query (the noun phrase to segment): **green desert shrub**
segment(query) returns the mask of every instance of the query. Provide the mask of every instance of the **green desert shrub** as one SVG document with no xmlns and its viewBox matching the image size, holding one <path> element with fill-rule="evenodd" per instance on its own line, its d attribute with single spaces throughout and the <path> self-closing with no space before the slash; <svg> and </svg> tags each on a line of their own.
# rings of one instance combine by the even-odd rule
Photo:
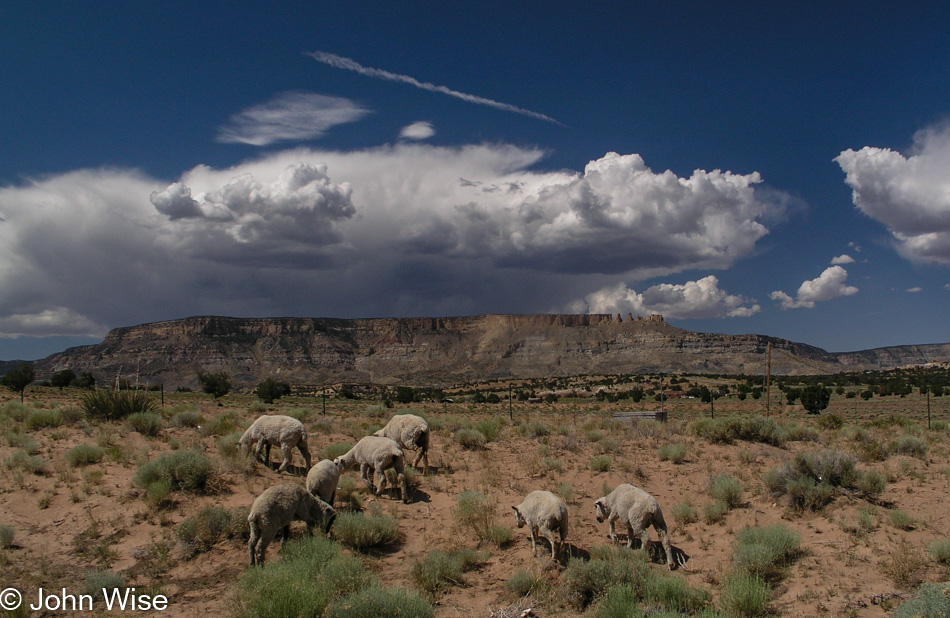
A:
<svg viewBox="0 0 950 618">
<path fill-rule="evenodd" d="M 374 512 L 367 513 L 339 512 L 332 529 L 334 539 L 346 546 L 358 551 L 364 551 L 374 548 L 390 546 L 398 543 L 401 539 L 398 520 L 394 517 L 380 513 L 377 508 Z"/>
<path fill-rule="evenodd" d="M 703 521 L 707 524 L 721 523 L 730 509 L 726 503 L 720 500 L 714 500 L 707 503 L 703 506 Z"/>
<path fill-rule="evenodd" d="M 910 435 L 903 435 L 892 442 L 889 448 L 890 452 L 896 454 L 925 459 L 928 451 L 927 443 L 922 439 L 918 437 Z"/>
<path fill-rule="evenodd" d="M 797 453 L 793 460 L 769 471 L 764 478 L 765 485 L 771 493 L 778 495 L 787 495 L 790 499 L 792 506 L 800 510 L 818 510 L 830 503 L 834 496 L 834 488 L 858 489 L 872 495 L 877 495 L 883 491 L 882 480 L 873 472 L 863 473 L 856 469 L 854 457 L 836 450 L 828 450 L 820 452 Z"/>
<path fill-rule="evenodd" d="M 463 574 L 481 562 L 477 551 L 470 548 L 463 548 L 453 551 L 445 551 L 437 550 L 429 552 L 425 557 L 414 562 L 411 569 L 411 575 L 414 585 L 431 598 L 435 597 L 450 586 L 463 584 Z"/>
<path fill-rule="evenodd" d="M 787 440 L 786 434 L 774 419 L 762 417 L 734 417 L 706 418 L 699 419 L 692 424 L 691 429 L 694 434 L 715 443 L 729 444 L 737 440 L 756 442 L 780 446 Z"/>
<path fill-rule="evenodd" d="M 8 549 L 12 547 L 15 535 L 15 529 L 9 526 L 0 526 L 0 549 Z"/>
<path fill-rule="evenodd" d="M 47 465 L 45 460 L 39 455 L 31 455 L 22 449 L 16 451 L 4 460 L 4 467 L 9 470 L 20 470 L 37 475 L 44 475 L 47 471 Z"/>
<path fill-rule="evenodd" d="M 672 515 L 677 522 L 682 525 L 687 525 L 696 522 L 698 519 L 698 515 L 694 506 L 688 501 L 675 505 L 672 509 Z"/>
<path fill-rule="evenodd" d="M 914 597 L 900 605 L 892 614 L 893 618 L 932 618 L 950 616 L 950 584 L 944 583 L 925 583 L 917 591 Z"/>
<path fill-rule="evenodd" d="M 343 455 L 353 448 L 354 444 L 350 442 L 338 443 L 330 444 L 323 448 L 319 453 L 319 458 L 333 460 Z"/>
<path fill-rule="evenodd" d="M 198 427 L 202 421 L 202 417 L 198 412 L 191 410 L 182 410 L 174 415 L 170 421 L 170 424 L 175 427 Z"/>
<path fill-rule="evenodd" d="M 599 472 L 605 472 L 609 471 L 612 465 L 612 459 L 607 455 L 598 455 L 591 458 L 589 466 L 592 471 Z"/>
<path fill-rule="evenodd" d="M 623 584 L 608 589 L 597 605 L 595 616 L 599 618 L 641 618 L 646 615 L 639 604 L 642 599 L 636 588 L 629 584 Z"/>
<path fill-rule="evenodd" d="M 192 556 L 207 551 L 221 540 L 238 538 L 243 539 L 248 536 L 248 524 L 247 520 L 249 509 L 245 508 L 228 509 L 218 506 L 207 506 L 196 514 L 183 520 L 175 529 L 176 536 L 184 547 L 187 555 Z"/>
<path fill-rule="evenodd" d="M 486 442 L 490 442 L 494 440 L 504 426 L 504 420 L 499 417 L 481 419 L 476 422 L 474 428 L 484 436 Z"/>
<path fill-rule="evenodd" d="M 693 588 L 681 577 L 670 575 L 656 575 L 646 579 L 643 588 L 644 599 L 647 603 L 657 605 L 669 611 L 678 612 L 688 615 L 694 615 L 702 609 L 710 605 L 712 600 L 711 595 L 707 590 Z"/>
<path fill-rule="evenodd" d="M 773 581 L 779 579 L 785 567 L 799 555 L 801 546 L 801 538 L 799 534 L 783 525 L 775 525 L 746 528 L 738 534 L 734 557 L 735 570 L 767 581 Z"/>
<path fill-rule="evenodd" d="M 495 525 L 496 511 L 496 504 L 480 491 L 467 490 L 458 494 L 456 507 L 452 511 L 454 522 L 459 528 L 469 531 L 480 542 L 494 542 L 492 537 L 496 537 L 501 533 L 494 529 L 499 527 Z"/>
<path fill-rule="evenodd" d="M 222 456 L 229 459 L 238 459 L 244 456 L 240 448 L 239 441 L 243 434 L 240 432 L 234 432 L 221 436 L 215 440 L 216 447 Z"/>
<path fill-rule="evenodd" d="M 82 588 L 83 594 L 87 594 L 95 598 L 103 599 L 105 594 L 110 594 L 112 590 L 125 588 L 125 580 L 124 576 L 106 569 L 95 569 L 87 572 Z"/>
<path fill-rule="evenodd" d="M 133 477 L 133 484 L 137 487 L 144 489 L 149 489 L 156 483 L 166 484 L 171 490 L 180 490 L 190 492 L 200 492 L 205 490 L 214 473 L 212 462 L 202 451 L 192 450 L 175 451 L 163 454 L 156 459 L 140 466 Z"/>
<path fill-rule="evenodd" d="M 367 571 L 357 557 L 343 555 L 340 546 L 320 535 L 286 543 L 277 560 L 265 564 L 263 568 L 247 569 L 241 576 L 237 584 L 234 613 L 237 618 L 287 617 L 292 618 L 308 617 L 319 618 L 330 610 L 331 605 L 337 608 L 333 615 L 352 615 L 338 609 L 346 606 L 350 597 L 363 594 L 371 588 L 381 586 L 378 577 Z"/>
<path fill-rule="evenodd" d="M 146 436 L 156 436 L 163 426 L 162 417 L 158 414 L 150 412 L 137 412 L 129 415 L 126 420 L 130 427 L 135 431 Z"/>
<path fill-rule="evenodd" d="M 737 478 L 725 473 L 710 476 L 708 480 L 708 491 L 711 497 L 724 503 L 731 509 L 737 508 L 743 503 L 744 491 L 742 484 Z"/>
<path fill-rule="evenodd" d="M 660 461 L 669 461 L 674 464 L 680 464 L 685 460 L 687 451 L 686 445 L 682 443 L 672 444 L 664 445 L 659 448 L 658 454 Z"/>
<path fill-rule="evenodd" d="M 17 431 L 8 431 L 4 436 L 9 446 L 21 449 L 30 455 L 36 455 L 39 451 L 39 446 L 35 439 L 29 434 Z"/>
<path fill-rule="evenodd" d="M 479 430 L 472 428 L 460 428 L 455 433 L 455 439 L 464 449 L 478 449 L 484 447 L 486 440 L 485 435 Z"/>
<path fill-rule="evenodd" d="M 844 424 L 844 419 L 840 414 L 834 413 L 830 413 L 828 414 L 820 415 L 817 420 L 819 426 L 825 429 L 833 430 L 840 429 Z"/>
<path fill-rule="evenodd" d="M 100 420 L 119 420 L 138 412 L 154 412 L 158 406 L 155 400 L 144 391 L 132 390 L 119 391 L 115 390 L 100 389 L 84 393 L 81 402 L 81 407 L 88 417 Z"/>
<path fill-rule="evenodd" d="M 581 612 L 613 588 L 628 584 L 635 590 L 642 590 L 647 579 L 652 575 L 644 552 L 617 547 L 596 549 L 588 561 L 572 560 L 563 573 L 561 579 L 561 594 L 565 602 Z"/>
<path fill-rule="evenodd" d="M 938 562 L 944 564 L 950 564 L 950 538 L 944 538 L 933 541 L 929 544 L 927 549 L 932 558 Z"/>
<path fill-rule="evenodd" d="M 67 452 L 65 457 L 70 466 L 77 467 L 99 462 L 105 454 L 105 450 L 97 446 L 85 444 L 81 444 L 72 448 Z"/>
<path fill-rule="evenodd" d="M 505 585 L 508 590 L 520 597 L 532 596 L 537 597 L 547 592 L 548 588 L 548 584 L 547 580 L 532 573 L 524 569 L 518 569 Z"/>
<path fill-rule="evenodd" d="M 733 572 L 726 576 L 723 581 L 720 596 L 720 604 L 724 610 L 733 616 L 750 618 L 767 615 L 772 592 L 768 583 L 756 576 L 741 572 Z"/>
<path fill-rule="evenodd" d="M 324 618 L 428 618 L 434 615 L 434 609 L 430 603 L 414 592 L 397 586 L 388 588 L 378 585 L 374 585 L 332 602 L 324 614 Z"/>
<path fill-rule="evenodd" d="M 29 430 L 45 428 L 57 427 L 62 424 L 62 415 L 58 409 L 33 409 L 27 416 L 24 421 L 25 427 Z"/>
<path fill-rule="evenodd" d="M 16 422 L 23 422 L 33 410 L 33 408 L 25 404 L 18 401 L 7 401 L 0 409 L 0 416 L 7 417 Z"/>
<path fill-rule="evenodd" d="M 905 512 L 899 509 L 894 509 L 888 513 L 888 521 L 891 526 L 900 530 L 909 530 L 913 528 L 914 524 L 913 518 Z"/>
</svg>

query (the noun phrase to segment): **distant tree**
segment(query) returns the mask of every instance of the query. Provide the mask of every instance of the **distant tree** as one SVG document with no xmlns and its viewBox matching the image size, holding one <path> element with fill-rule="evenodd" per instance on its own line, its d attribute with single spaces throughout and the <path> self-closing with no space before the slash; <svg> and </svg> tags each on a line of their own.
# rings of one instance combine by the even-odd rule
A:
<svg viewBox="0 0 950 618">
<path fill-rule="evenodd" d="M 487 403 L 494 404 L 500 403 L 501 400 L 499 396 L 495 393 L 491 393 L 486 397 Z"/>
<path fill-rule="evenodd" d="M 17 368 L 4 375 L 0 380 L 0 384 L 7 387 L 21 395 L 21 403 L 23 403 L 25 388 L 35 380 L 35 371 L 34 366 L 30 363 L 21 363 Z"/>
<path fill-rule="evenodd" d="M 225 372 L 206 374 L 198 370 L 197 377 L 202 386 L 203 392 L 211 395 L 216 399 L 230 392 L 231 386 L 231 377 Z"/>
<path fill-rule="evenodd" d="M 793 405 L 797 399 L 801 397 L 802 390 L 797 388 L 786 388 L 784 392 L 785 392 L 786 398 L 788 405 Z"/>
<path fill-rule="evenodd" d="M 860 396 L 866 401 L 872 398 L 873 394 L 874 394 L 872 390 L 868 389 L 861 392 Z"/>
<path fill-rule="evenodd" d="M 290 394 L 291 390 L 288 383 L 276 381 L 271 378 L 267 378 L 258 385 L 255 392 L 259 399 L 267 403 L 272 403 L 277 399 Z"/>
<path fill-rule="evenodd" d="M 94 376 L 89 372 L 81 372 L 75 380 L 73 385 L 78 388 L 91 389 L 96 386 L 96 381 Z"/>
<path fill-rule="evenodd" d="M 61 390 L 65 387 L 72 385 L 77 379 L 75 372 L 70 369 L 65 369 L 53 374 L 50 380 L 50 386 L 57 387 Z"/>
<path fill-rule="evenodd" d="M 414 400 L 414 390 L 412 387 L 404 386 L 398 386 L 397 389 L 395 398 L 396 402 L 404 404 L 412 403 Z"/>
<path fill-rule="evenodd" d="M 803 388 L 800 395 L 802 406 L 811 414 L 817 414 L 829 405 L 831 394 L 831 389 L 817 385 L 813 385 Z"/>
</svg>

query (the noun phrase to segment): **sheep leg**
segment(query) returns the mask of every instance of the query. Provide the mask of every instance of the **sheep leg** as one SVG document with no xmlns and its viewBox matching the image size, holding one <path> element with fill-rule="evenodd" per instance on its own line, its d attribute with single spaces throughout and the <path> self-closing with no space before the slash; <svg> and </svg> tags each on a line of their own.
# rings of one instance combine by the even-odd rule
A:
<svg viewBox="0 0 950 618">
<path fill-rule="evenodd" d="M 549 543 L 551 550 L 551 557 L 552 561 L 556 559 L 556 547 L 557 547 L 554 536 L 551 531 L 547 529 L 541 528 L 540 533 Z"/>
<path fill-rule="evenodd" d="M 364 463 L 360 463 L 360 473 L 361 477 L 366 483 L 370 485 L 370 489 L 374 490 L 375 487 L 373 481 L 369 477 L 369 465 Z"/>
<path fill-rule="evenodd" d="M 311 466 L 311 457 L 306 440 L 302 440 L 297 446 L 297 447 L 301 454 L 304 459 L 306 465 L 306 469 L 309 470 Z"/>
<path fill-rule="evenodd" d="M 658 527 L 654 526 L 659 536 L 666 555 L 668 568 L 672 571 L 675 567 L 671 546 L 668 533 L 665 527 Z"/>
<path fill-rule="evenodd" d="M 375 493 L 377 496 L 381 495 L 384 488 L 387 484 L 387 480 L 384 465 L 376 465 L 374 472 L 374 481 L 378 478 L 378 485 Z"/>
<path fill-rule="evenodd" d="M 254 455 L 258 462 L 264 462 L 262 452 L 265 445 L 263 439 L 256 441 L 254 448 Z"/>
<path fill-rule="evenodd" d="M 252 525 L 248 548 L 250 566 L 255 566 L 256 562 L 256 552 L 260 539 L 259 532 Z"/>
<path fill-rule="evenodd" d="M 532 556 L 536 556 L 537 530 L 533 525 L 530 529 L 530 535 L 532 550 Z"/>
<path fill-rule="evenodd" d="M 293 447 L 290 444 L 284 443 L 281 446 L 282 456 L 283 460 L 278 470 L 280 473 L 284 472 L 291 462 L 293 457 L 293 453 L 292 451 Z"/>
<path fill-rule="evenodd" d="M 636 530 L 636 533 L 632 524 L 628 523 L 627 526 L 627 533 L 628 537 L 627 546 L 630 549 L 634 549 L 634 538 L 640 538 L 640 532 Z"/>
<path fill-rule="evenodd" d="M 269 467 L 270 461 L 271 445 L 269 441 L 265 441 L 263 445 L 265 453 L 264 463 Z"/>
<path fill-rule="evenodd" d="M 611 517 L 608 518 L 609 530 L 609 537 L 613 543 L 617 543 L 617 538 L 616 534 L 615 527 L 616 518 Z"/>
</svg>

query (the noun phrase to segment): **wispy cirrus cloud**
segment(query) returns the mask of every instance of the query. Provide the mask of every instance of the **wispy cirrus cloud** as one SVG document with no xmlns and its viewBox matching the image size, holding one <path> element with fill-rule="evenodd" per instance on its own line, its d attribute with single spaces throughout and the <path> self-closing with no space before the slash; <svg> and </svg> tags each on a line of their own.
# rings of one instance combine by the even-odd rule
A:
<svg viewBox="0 0 950 618">
<path fill-rule="evenodd" d="M 483 97 L 454 90 L 447 87 L 419 80 L 410 76 L 375 68 L 366 67 L 351 59 L 326 52 L 316 51 L 308 54 L 317 61 L 332 67 L 355 72 L 368 77 L 409 84 L 417 88 L 450 96 L 475 104 L 488 106 L 505 111 L 511 112 L 557 124 L 562 124 L 552 117 L 513 105 L 497 101 Z"/>
<path fill-rule="evenodd" d="M 264 146 L 283 141 L 301 141 L 319 138 L 329 129 L 337 125 L 355 122 L 372 111 L 348 99 L 311 93 L 291 91 L 279 94 L 270 100 L 237 113 L 218 132 L 217 141 L 227 143 L 242 143 L 257 146 Z"/>
</svg>

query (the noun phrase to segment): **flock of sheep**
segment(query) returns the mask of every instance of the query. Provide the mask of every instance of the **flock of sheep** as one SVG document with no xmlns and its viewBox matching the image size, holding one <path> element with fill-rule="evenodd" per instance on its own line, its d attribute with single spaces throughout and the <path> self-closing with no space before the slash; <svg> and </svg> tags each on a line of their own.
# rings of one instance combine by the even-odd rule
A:
<svg viewBox="0 0 950 618">
<path fill-rule="evenodd" d="M 333 460 L 322 460 L 312 467 L 306 429 L 300 421 L 288 416 L 260 416 L 246 431 L 238 443 L 246 453 L 253 448 L 254 455 L 268 465 L 271 445 L 279 446 L 284 457 L 278 471 L 283 472 L 291 462 L 294 448 L 300 449 L 308 470 L 305 488 L 293 482 L 268 487 L 253 503 L 248 518 L 250 528 L 249 555 L 251 565 L 262 564 L 266 549 L 280 531 L 283 542 L 288 538 L 291 521 L 305 521 L 309 534 L 318 523 L 327 534 L 337 514 L 332 505 L 341 473 L 359 464 L 361 477 L 380 495 L 387 483 L 386 470 L 392 468 L 396 473 L 403 502 L 410 502 L 404 472 L 405 462 L 404 449 L 418 451 L 413 467 L 422 462 L 424 474 L 428 472 L 429 427 L 425 420 L 414 414 L 395 415 L 384 428 L 362 439 L 345 454 Z M 649 547 L 648 527 L 652 525 L 658 533 L 670 569 L 676 568 L 663 514 L 656 499 L 640 488 L 622 483 L 609 494 L 594 503 L 597 522 L 608 521 L 611 541 L 617 541 L 615 526 L 618 521 L 626 526 L 628 547 L 633 548 L 634 539 L 640 539 L 644 551 Z M 568 533 L 568 509 L 563 500 L 549 491 L 531 491 L 521 504 L 512 507 L 518 528 L 529 526 L 533 554 L 536 554 L 539 537 L 545 538 L 550 545 L 552 560 L 558 558 Z"/>
</svg>

